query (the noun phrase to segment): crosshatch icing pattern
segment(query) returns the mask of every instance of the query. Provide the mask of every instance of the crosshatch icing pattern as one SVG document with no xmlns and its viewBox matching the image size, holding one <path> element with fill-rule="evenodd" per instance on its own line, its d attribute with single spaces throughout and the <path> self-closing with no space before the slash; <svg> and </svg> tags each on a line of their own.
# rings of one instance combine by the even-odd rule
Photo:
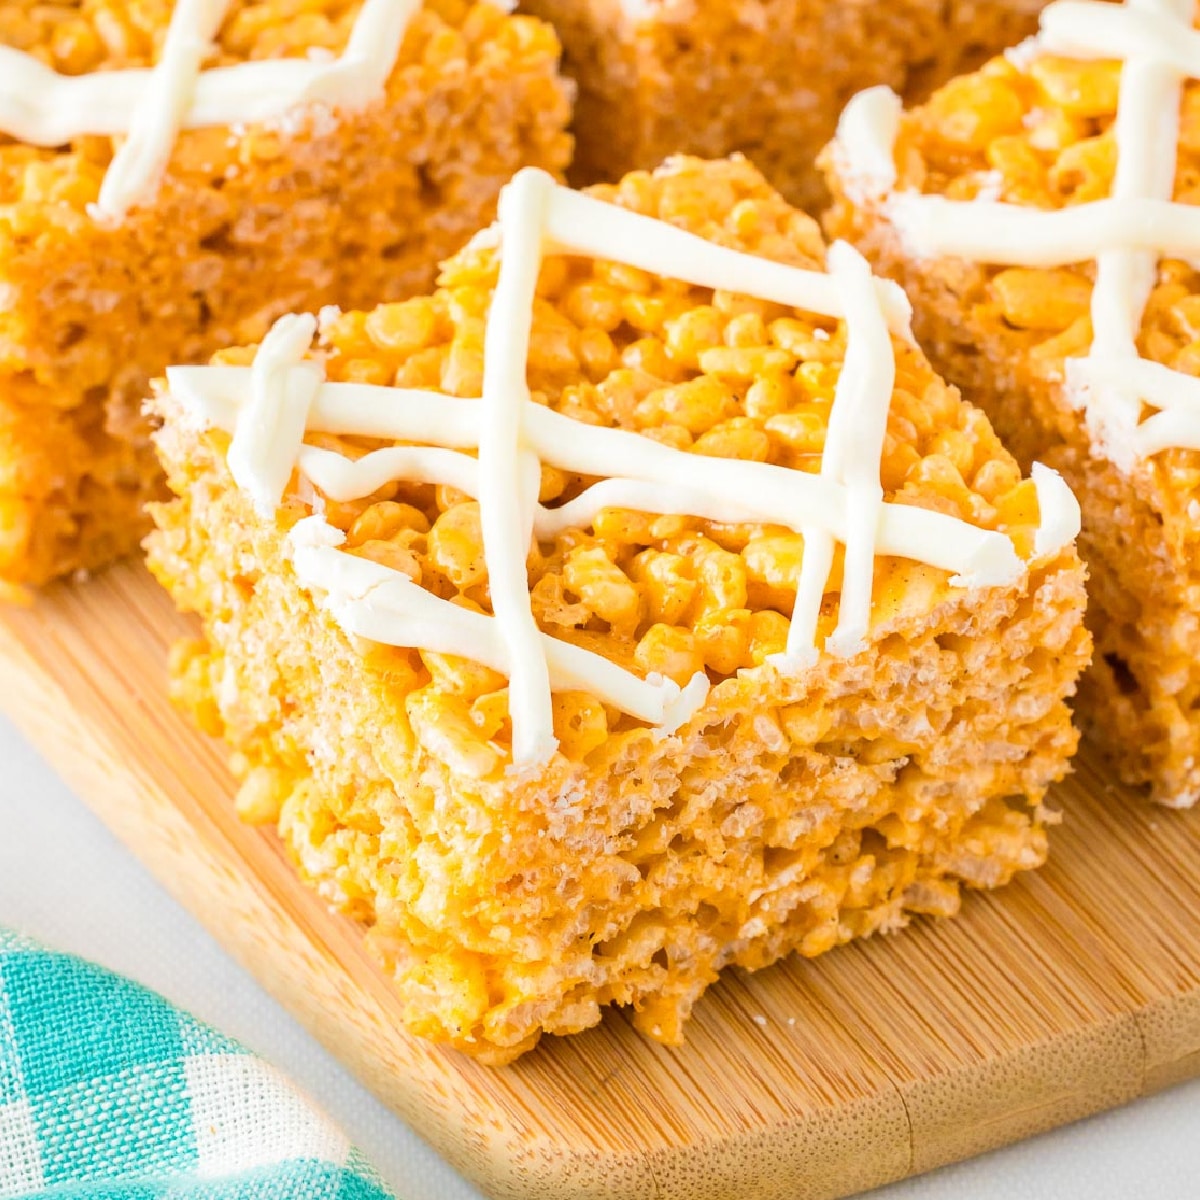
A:
<svg viewBox="0 0 1200 1200">
<path fill-rule="evenodd" d="M 869 625 L 875 558 L 881 554 L 910 559 L 952 572 L 952 585 L 972 588 L 1009 585 L 1026 569 L 1009 537 L 935 511 L 885 501 L 878 467 L 896 371 L 891 337 L 909 337 L 909 304 L 897 285 L 873 278 L 864 259 L 844 242 L 830 247 L 827 274 L 787 266 L 715 245 L 683 230 L 559 186 L 544 171 L 522 170 L 504 192 L 493 237 L 502 254 L 488 322 L 481 398 L 462 399 L 428 391 L 325 381 L 321 362 L 307 356 L 319 323 L 305 314 L 283 317 L 265 339 L 252 366 L 176 367 L 167 372 L 171 392 L 198 421 L 233 433 L 227 459 L 234 478 L 265 518 L 275 514 L 294 469 L 334 502 L 363 498 L 393 479 L 450 485 L 478 499 L 494 617 L 468 611 L 425 591 L 400 572 L 340 550 L 344 536 L 316 510 L 290 531 L 290 554 L 301 584 L 319 596 L 346 633 L 387 644 L 425 648 L 477 660 L 509 676 L 514 766 L 537 766 L 554 752 L 551 692 L 579 688 L 668 733 L 681 726 L 705 700 L 709 679 L 698 672 L 685 687 L 653 674 L 644 680 L 601 656 L 541 633 L 533 617 L 524 561 L 531 539 L 586 525 L 606 506 L 694 516 L 720 522 L 758 521 L 783 525 L 803 535 L 805 547 L 786 652 L 775 665 L 801 671 L 816 661 L 819 612 L 839 544 L 845 548 L 837 626 L 823 648 L 846 657 L 862 648 Z M 542 258 L 549 252 L 606 259 L 699 287 L 722 288 L 846 321 L 848 337 L 819 475 L 764 463 L 696 456 L 624 430 L 584 425 L 533 402 L 525 375 L 533 302 Z M 1077 536 L 1080 510 L 1056 473 L 1036 465 L 1033 474 L 1041 513 L 1034 557 L 1052 554 Z M 542 464 L 600 480 L 556 509 L 537 503 Z M 376 437 L 403 443 L 354 459 L 304 443 L 306 432 Z"/>
<path fill-rule="evenodd" d="M 1044 52 L 1069 58 L 1123 60 L 1114 136 L 1117 149 L 1116 171 L 1110 197 L 1052 211 L 987 199 L 956 201 L 899 191 L 887 200 L 888 215 L 909 253 L 918 258 L 953 256 L 995 265 L 1046 268 L 1094 260 L 1096 268 L 1091 300 L 1092 344 L 1087 356 L 1066 360 L 1065 393 L 1085 410 L 1094 440 L 1117 465 L 1127 470 L 1139 459 L 1172 447 L 1200 450 L 1200 380 L 1142 357 L 1136 342 L 1162 256 L 1200 262 L 1200 209 L 1173 201 L 1182 86 L 1187 79 L 1200 79 L 1200 33 L 1193 28 L 1194 0 L 1128 0 L 1120 6 L 1095 0 L 1058 0 L 1043 10 L 1040 35 L 1014 52 L 1017 62 Z M 863 193 L 885 196 L 897 182 L 893 155 L 901 101 L 887 89 L 871 89 L 854 98 L 842 121 L 837 144 L 846 177 Z"/>
<path fill-rule="evenodd" d="M 119 225 L 131 207 L 152 199 L 180 130 L 270 120 L 308 102 L 361 108 L 380 95 L 398 56 L 404 34 L 422 0 L 364 0 L 346 48 L 339 57 L 259 61 L 203 70 L 203 65 L 233 0 L 176 0 L 158 64 L 153 68 L 99 72 L 82 76 L 60 75 L 28 53 L 0 45 L 0 130 L 34 146 L 58 146 L 86 134 L 127 135 L 111 162 L 92 215 L 98 222 Z"/>
</svg>

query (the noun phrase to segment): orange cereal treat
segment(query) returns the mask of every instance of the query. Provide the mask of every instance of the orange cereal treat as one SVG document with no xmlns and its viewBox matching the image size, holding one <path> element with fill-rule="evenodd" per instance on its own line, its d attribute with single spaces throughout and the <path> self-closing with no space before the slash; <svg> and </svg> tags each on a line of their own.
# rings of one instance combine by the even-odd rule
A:
<svg viewBox="0 0 1200 1200">
<path fill-rule="evenodd" d="M 683 152 L 713 157 L 743 150 L 792 203 L 813 206 L 825 195 L 814 162 L 818 151 L 832 136 L 840 110 L 855 91 L 870 84 L 889 84 L 910 97 L 924 97 L 929 89 L 1034 31 L 1040 0 L 674 0 L 521 0 L 521 9 L 553 22 L 565 46 L 564 69 L 578 82 L 576 175 L 579 183 L 613 180 L 630 170 L 654 167 L 669 154 Z"/>
<path fill-rule="evenodd" d="M 916 305 L 916 330 L 938 369 L 983 407 L 1019 462 L 1040 458 L 1059 469 L 1080 498 L 1084 515 L 1080 547 L 1089 567 L 1096 660 L 1081 689 L 1080 710 L 1128 783 L 1147 784 L 1154 799 L 1175 807 L 1200 799 L 1200 386 L 1200 90 L 1191 0 L 1137 0 L 1115 6 L 1067 0 L 1046 8 L 1039 38 L 940 91 L 923 107 L 904 114 L 896 97 L 875 89 L 850 105 L 826 161 L 836 200 L 828 220 L 831 233 L 853 240 L 882 271 L 903 283 Z"/>
<path fill-rule="evenodd" d="M 761 968 L 793 950 L 811 956 L 924 913 L 954 914 L 962 885 L 994 888 L 1045 858 L 1045 788 L 1064 773 L 1077 741 L 1065 702 L 1089 653 L 1074 497 L 1046 467 L 1026 481 L 981 414 L 936 377 L 908 334 L 908 302 L 845 243 L 826 253 L 815 223 L 788 206 L 747 162 L 682 159 L 591 193 L 573 193 L 534 169 L 518 174 L 500 202 L 500 221 L 445 265 L 434 294 L 362 313 L 282 318 L 258 349 L 223 353 L 212 366 L 172 369 L 157 391 L 158 444 L 176 500 L 156 508 L 150 565 L 183 609 L 200 614 L 205 637 L 177 648 L 173 688 L 205 729 L 229 741 L 246 819 L 276 824 L 301 872 L 329 902 L 357 918 L 399 991 L 411 1030 L 495 1063 L 597 1022 L 605 1005 L 630 1005 L 646 1035 L 677 1043 L 692 1005 L 725 965 Z"/>
<path fill-rule="evenodd" d="M 151 379 L 173 362 L 203 362 L 220 348 L 260 339 L 280 313 L 332 303 L 359 305 L 414 295 L 432 285 L 438 263 L 494 215 L 499 186 L 523 164 L 561 171 L 570 157 L 569 101 L 556 67 L 560 47 L 550 27 L 487 2 L 421 0 L 86 0 L 0 0 L 0 585 L 37 585 L 63 573 L 93 568 L 136 548 L 148 527 L 142 505 L 163 488 L 141 407 Z"/>
</svg>

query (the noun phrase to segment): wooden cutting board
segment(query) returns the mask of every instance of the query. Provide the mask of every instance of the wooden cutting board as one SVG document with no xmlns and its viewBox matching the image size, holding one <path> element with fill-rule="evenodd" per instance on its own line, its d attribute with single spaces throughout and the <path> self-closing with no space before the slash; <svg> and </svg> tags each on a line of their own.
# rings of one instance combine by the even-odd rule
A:
<svg viewBox="0 0 1200 1200">
<path fill-rule="evenodd" d="M 495 1072 L 404 1035 L 387 982 L 363 950 L 356 926 L 331 912 L 295 878 L 274 835 L 238 824 L 220 748 L 196 733 L 164 698 L 166 645 L 189 628 L 140 566 L 125 565 L 84 584 L 52 590 L 32 606 L 0 612 L 0 704 L 71 785 L 244 966 L 382 1099 L 490 1196 L 509 1197 L 689 1200 L 814 1200 L 845 1195 L 993 1148 L 1200 1074 L 1200 811 L 1189 815 L 1154 809 L 1110 784 L 1087 752 L 1057 796 L 1067 819 L 1053 834 L 1051 866 L 995 894 L 971 895 L 957 921 L 919 921 L 903 934 L 844 948 L 814 961 L 792 960 L 754 976 L 732 972 L 699 1003 L 683 1049 L 666 1049 L 641 1038 L 619 1011 L 582 1037 L 548 1040 L 513 1067 Z"/>
</svg>

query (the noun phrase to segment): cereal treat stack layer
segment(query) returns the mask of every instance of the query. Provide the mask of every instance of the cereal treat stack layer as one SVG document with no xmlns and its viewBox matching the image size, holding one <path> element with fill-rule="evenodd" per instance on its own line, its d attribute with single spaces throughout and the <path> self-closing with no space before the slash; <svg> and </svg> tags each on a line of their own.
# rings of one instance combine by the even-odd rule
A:
<svg viewBox="0 0 1200 1200">
<path fill-rule="evenodd" d="M 711 157 L 743 150 L 792 202 L 811 206 L 824 195 L 813 160 L 832 133 L 846 100 L 864 85 L 885 83 L 915 97 L 1033 32 L 1042 0 L 631 0 L 522 0 L 521 8 L 554 23 L 565 45 L 565 68 L 579 83 L 576 174 L 580 183 L 611 180 L 632 169 L 654 167 L 667 155 L 682 151 Z"/>
<path fill-rule="evenodd" d="M 903 115 L 897 98 L 876 89 L 855 99 L 826 158 L 837 200 L 828 220 L 832 232 L 855 241 L 882 270 L 905 285 L 916 306 L 916 329 L 938 369 L 982 406 L 1020 462 L 1039 457 L 1058 468 L 1079 496 L 1084 511 L 1081 550 L 1089 565 L 1096 661 L 1081 690 L 1081 708 L 1128 783 L 1149 784 L 1157 801 L 1184 807 L 1200 798 L 1200 386 L 1200 83 L 1200 56 L 1191 0 L 1133 0 L 1124 6 L 1069 1 L 1048 7 L 1039 39 L 944 88 L 925 106 Z"/>
<path fill-rule="evenodd" d="M 1046 855 L 1044 790 L 1063 774 L 1077 741 L 1064 703 L 1089 652 L 1075 502 L 1057 475 L 1042 467 L 1026 482 L 984 418 L 935 376 L 907 334 L 908 302 L 845 243 L 825 253 L 816 225 L 783 202 L 747 163 L 681 160 L 590 194 L 571 193 L 537 170 L 519 173 L 501 201 L 501 221 L 447 264 L 433 296 L 326 319 L 284 318 L 257 350 L 227 351 L 213 366 L 174 369 L 158 392 L 159 446 L 176 500 L 157 508 L 151 567 L 183 608 L 201 614 L 206 639 L 177 650 L 175 691 L 206 729 L 230 741 L 246 818 L 276 823 L 301 871 L 329 901 L 364 922 L 415 1031 L 495 1062 L 597 1022 L 604 1004 L 632 1005 L 647 1034 L 674 1043 L 695 1000 L 727 963 L 757 969 L 794 950 L 813 956 L 850 939 L 901 926 L 909 913 L 954 913 L 961 884 L 993 888 Z"/>
<path fill-rule="evenodd" d="M 432 285 L 437 263 L 492 217 L 499 187 L 522 164 L 561 170 L 569 159 L 569 104 L 557 72 L 558 43 L 551 29 L 531 17 L 511 17 L 494 5 L 458 0 L 312 0 L 301 5 L 273 0 L 157 0 L 153 3 L 0 0 L 0 584 L 37 584 L 133 550 L 146 530 L 141 504 L 162 487 L 141 406 L 152 378 L 174 362 L 204 361 L 217 349 L 260 338 L 280 313 L 331 303 L 358 305 L 411 295 Z"/>
</svg>

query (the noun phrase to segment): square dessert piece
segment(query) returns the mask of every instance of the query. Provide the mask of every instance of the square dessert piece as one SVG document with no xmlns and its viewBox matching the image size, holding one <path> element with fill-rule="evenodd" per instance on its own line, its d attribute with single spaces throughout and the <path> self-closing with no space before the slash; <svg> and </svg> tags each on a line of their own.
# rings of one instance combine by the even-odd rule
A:
<svg viewBox="0 0 1200 1200">
<path fill-rule="evenodd" d="M 558 42 L 550 29 L 533 17 L 513 17 L 492 4 L 452 0 L 312 0 L 301 5 L 247 0 L 52 3 L 0 0 L 0 584 L 39 584 L 60 573 L 95 567 L 136 547 L 148 526 L 141 507 L 162 488 L 141 406 L 152 379 L 173 362 L 204 361 L 218 348 L 260 339 L 281 313 L 333 303 L 360 305 L 411 295 L 431 286 L 437 264 L 493 216 L 499 187 L 523 164 L 561 171 L 569 159 L 567 86 L 557 77 Z"/>
<path fill-rule="evenodd" d="M 681 152 L 714 157 L 744 151 L 792 203 L 813 206 L 825 197 L 814 158 L 833 133 L 842 107 L 857 90 L 872 84 L 888 84 L 908 96 L 923 97 L 930 88 L 1032 34 L 1042 0 L 722 0 L 651 2 L 644 0 L 521 0 L 521 9 L 553 22 L 565 46 L 564 69 L 578 82 L 576 179 L 580 184 L 612 180 L 633 169 L 653 168 L 668 155 Z"/>
<path fill-rule="evenodd" d="M 446 265 L 433 295 L 354 314 L 283 317 L 257 350 L 226 351 L 213 366 L 173 369 L 157 391 L 158 444 L 176 500 L 156 507 L 150 565 L 183 609 L 200 614 L 205 638 L 177 650 L 176 695 L 233 748 L 243 815 L 277 825 L 300 870 L 328 901 L 362 921 L 416 1032 L 495 1062 L 598 1021 L 605 1004 L 630 1005 L 647 1035 L 674 1043 L 695 1000 L 727 963 L 759 968 L 794 950 L 809 956 L 924 913 L 953 914 L 962 884 L 993 888 L 1045 858 L 1046 785 L 1062 776 L 1077 742 L 1065 702 L 1089 653 L 1074 497 L 1045 467 L 1026 482 L 982 415 L 936 377 L 908 335 L 908 302 L 845 243 L 826 253 L 815 223 L 787 206 L 746 161 L 681 160 L 583 195 L 532 169 L 517 175 L 500 203 L 501 220 Z"/>
<path fill-rule="evenodd" d="M 1154 799 L 1175 806 L 1192 805 L 1200 793 L 1200 272 L 1200 61 L 1191 0 L 1136 0 L 1121 6 L 1066 0 L 1046 8 L 1039 39 L 944 88 L 923 107 L 904 114 L 896 97 L 880 89 L 864 93 L 849 107 L 826 160 L 836 201 L 828 220 L 831 232 L 854 241 L 881 270 L 904 284 L 915 304 L 917 332 L 937 368 L 987 411 L 1001 437 L 1024 465 L 1039 457 L 1059 469 L 1080 498 L 1084 514 L 1080 548 L 1088 564 L 1096 660 L 1081 689 L 1080 710 L 1128 783 L 1149 784 Z"/>
</svg>

